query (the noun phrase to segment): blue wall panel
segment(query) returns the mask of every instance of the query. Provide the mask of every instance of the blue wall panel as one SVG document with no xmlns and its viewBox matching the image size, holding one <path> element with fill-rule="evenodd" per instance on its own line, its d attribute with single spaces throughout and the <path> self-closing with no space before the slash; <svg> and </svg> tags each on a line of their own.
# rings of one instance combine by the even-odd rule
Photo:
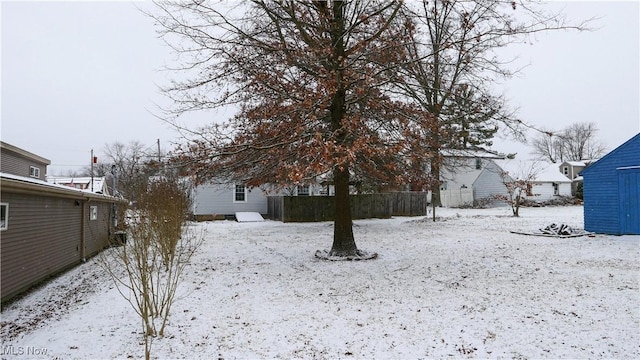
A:
<svg viewBox="0 0 640 360">
<path fill-rule="evenodd" d="M 620 214 L 621 234 L 640 234 L 640 206 L 637 205 L 640 204 L 640 168 L 635 168 L 631 169 L 626 169 L 618 170 L 618 178 L 620 205 Z"/>
<path fill-rule="evenodd" d="M 629 233 L 629 225 L 632 229 L 640 226 L 633 223 L 640 205 L 637 194 L 638 189 L 632 185 L 621 185 L 619 181 L 627 181 L 631 184 L 634 180 L 632 175 L 618 175 L 622 172 L 632 173 L 630 167 L 640 166 L 640 133 L 611 152 L 582 172 L 584 180 L 584 218 L 585 230 L 598 233 L 615 234 Z M 625 217 L 621 218 L 623 213 Z"/>
</svg>

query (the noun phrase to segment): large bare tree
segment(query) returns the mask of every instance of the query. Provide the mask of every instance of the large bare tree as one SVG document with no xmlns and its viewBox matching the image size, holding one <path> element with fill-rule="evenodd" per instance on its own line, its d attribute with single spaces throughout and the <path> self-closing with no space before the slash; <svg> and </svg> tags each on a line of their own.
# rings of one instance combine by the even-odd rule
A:
<svg viewBox="0 0 640 360">
<path fill-rule="evenodd" d="M 417 105 L 435 118 L 424 132 L 424 146 L 429 148 L 431 153 L 439 154 L 443 148 L 468 148 L 490 146 L 493 135 L 498 127 L 520 140 L 524 140 L 523 130 L 533 126 L 522 121 L 508 109 L 502 96 L 495 93 L 494 81 L 511 77 L 518 69 L 511 66 L 512 59 L 505 59 L 498 56 L 498 50 L 511 44 L 526 41 L 532 33 L 570 28 L 582 29 L 584 24 L 568 25 L 561 14 L 548 12 L 538 2 L 493 0 L 485 1 L 451 0 L 430 1 L 409 2 L 407 15 L 412 23 L 406 29 L 406 34 L 412 41 L 405 41 L 410 59 L 404 68 L 404 75 L 397 84 L 400 91 Z M 434 156 L 429 161 L 430 170 L 437 181 L 443 162 L 442 156 Z M 474 143 L 468 141 L 469 129 L 461 120 L 472 120 L 475 128 L 482 131 Z M 433 205 L 440 205 L 439 194 L 439 182 L 432 183 Z"/>
<path fill-rule="evenodd" d="M 189 111 L 215 108 L 232 104 L 237 105 L 238 113 L 230 119 L 192 132 L 188 142 L 177 151 L 183 164 L 187 164 L 200 183 L 215 178 L 258 186 L 266 183 L 283 186 L 305 182 L 321 175 L 329 176 L 335 188 L 335 215 L 333 244 L 327 255 L 339 257 L 373 257 L 357 248 L 353 234 L 350 207 L 350 183 L 355 173 L 383 183 L 420 181 L 421 174 L 408 172 L 409 157 L 427 156 L 425 152 L 417 153 L 408 150 L 427 116 L 416 116 L 413 109 L 384 91 L 397 65 L 405 61 L 406 51 L 399 40 L 404 28 L 395 20 L 403 5 L 397 1 L 254 1 L 230 4 L 197 1 L 158 3 L 159 11 L 152 15 L 162 27 L 162 33 L 182 57 L 182 70 L 192 75 L 166 89 L 176 105 L 165 115 L 176 116 Z"/>
<path fill-rule="evenodd" d="M 159 155 L 152 147 L 146 146 L 138 141 L 131 141 L 128 143 L 117 142 L 105 144 L 104 151 L 106 160 L 101 163 L 101 168 L 108 180 L 109 187 L 116 187 L 117 194 L 111 189 L 112 194 L 122 196 L 127 199 L 132 200 L 146 187 L 149 177 L 157 174 L 160 168 L 160 162 L 156 160 Z"/>
<path fill-rule="evenodd" d="M 532 16 L 532 23 L 519 22 L 511 13 L 516 3 L 500 1 L 442 1 L 405 4 L 399 1 L 340 1 L 269 1 L 255 0 L 244 3 L 215 3 L 203 1 L 161 2 L 152 16 L 160 26 L 163 37 L 176 51 L 182 78 L 165 89 L 175 105 L 164 114 L 168 120 L 187 112 L 236 105 L 239 111 L 232 118 L 190 133 L 189 141 L 176 152 L 201 183 L 215 178 L 256 186 L 266 183 L 283 186 L 304 182 L 320 175 L 330 176 L 335 187 L 335 215 L 334 238 L 329 256 L 349 257 L 365 255 L 355 245 L 350 209 L 349 186 L 354 174 L 380 183 L 411 184 L 413 189 L 421 189 L 438 179 L 441 147 L 470 129 L 450 125 L 461 120 L 453 104 L 466 97 L 468 108 L 483 113 L 465 116 L 466 120 L 498 121 L 517 131 L 520 122 L 504 111 L 503 100 L 487 91 L 494 75 L 507 76 L 511 73 L 493 55 L 493 51 L 513 41 L 516 37 L 534 32 L 565 27 L 558 17 L 545 17 L 522 4 L 522 12 Z M 424 169 L 430 162 L 432 181 Z M 469 106 L 468 101 L 480 102 L 483 106 Z"/>
<path fill-rule="evenodd" d="M 530 144 L 533 148 L 533 152 L 538 158 L 550 161 L 553 163 L 561 162 L 565 159 L 563 146 L 562 145 L 561 137 L 557 134 L 550 130 L 544 130 L 532 139 Z"/>
</svg>

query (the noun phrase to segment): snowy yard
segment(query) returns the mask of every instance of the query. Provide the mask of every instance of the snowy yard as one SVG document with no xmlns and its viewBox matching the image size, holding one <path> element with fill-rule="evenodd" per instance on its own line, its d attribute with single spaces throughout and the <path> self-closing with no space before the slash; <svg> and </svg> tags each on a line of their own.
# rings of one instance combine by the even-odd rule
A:
<svg viewBox="0 0 640 360">
<path fill-rule="evenodd" d="M 359 248 L 380 254 L 377 260 L 358 262 L 324 262 L 313 257 L 314 251 L 331 247 L 332 223 L 284 223 L 268 221 L 261 223 L 211 222 L 194 225 L 206 229 L 206 241 L 189 266 L 180 290 L 181 298 L 174 304 L 166 337 L 154 340 L 152 354 L 154 358 L 223 359 L 311 358 L 322 359 L 512 358 L 640 358 L 640 236 L 597 236 L 593 237 L 555 238 L 510 234 L 509 230 L 532 231 L 556 222 L 582 229 L 582 206 L 521 209 L 521 218 L 512 218 L 507 208 L 481 210 L 437 209 L 441 219 L 436 223 L 424 218 L 400 218 L 356 221 L 354 231 Z M 56 358 L 60 359 L 137 358 L 144 356 L 140 324 L 128 302 L 119 295 L 109 277 L 92 259 L 2 310 L 3 358 Z"/>
</svg>

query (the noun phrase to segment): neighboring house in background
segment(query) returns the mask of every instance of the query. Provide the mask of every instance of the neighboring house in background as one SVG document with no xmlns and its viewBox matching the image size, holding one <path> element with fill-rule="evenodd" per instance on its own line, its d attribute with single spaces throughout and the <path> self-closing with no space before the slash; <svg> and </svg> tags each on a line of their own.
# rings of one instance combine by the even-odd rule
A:
<svg viewBox="0 0 640 360">
<path fill-rule="evenodd" d="M 44 180 L 47 172 L 47 166 L 51 164 L 51 161 L 42 157 L 7 143 L 0 141 L 0 172 L 22 176 L 40 180 Z"/>
<path fill-rule="evenodd" d="M 572 180 L 576 179 L 581 171 L 586 167 L 586 163 L 583 161 L 565 161 L 559 165 L 559 169 L 561 173 L 569 179 Z"/>
<path fill-rule="evenodd" d="M 566 161 L 560 164 L 559 167 L 560 172 L 572 181 L 571 190 L 572 188 L 571 194 L 575 197 L 579 184 L 582 184 L 583 179 L 580 175 L 581 172 L 591 164 L 598 160 L 596 159 L 589 159 L 591 160 L 570 161 Z"/>
<path fill-rule="evenodd" d="M 213 220 L 217 218 L 223 218 L 231 216 L 238 212 L 257 212 L 263 215 L 267 215 L 267 195 L 263 190 L 258 188 L 250 189 L 244 184 L 224 183 L 212 183 L 214 182 L 195 186 L 192 191 L 192 213 L 196 220 Z"/>
<path fill-rule="evenodd" d="M 583 192 L 584 200 L 584 229 L 591 232 L 618 235 L 631 234 L 640 235 L 640 133 L 632 138 L 609 153 L 582 171 L 584 186 Z"/>
<path fill-rule="evenodd" d="M 3 143 L 1 151 L 2 159 L 2 171 L 0 175 L 0 244 L 1 299 L 3 303 L 42 281 L 75 265 L 96 254 L 110 243 L 115 205 L 119 200 L 112 197 L 88 192 L 61 185 L 51 184 L 43 180 L 48 160 L 18 148 Z M 24 173 L 24 164 L 39 167 L 42 180 Z"/>
<path fill-rule="evenodd" d="M 261 188 L 249 188 L 244 184 L 219 182 L 211 182 L 194 186 L 191 192 L 192 206 L 191 210 L 195 220 L 199 221 L 229 218 L 235 215 L 236 212 L 257 212 L 263 215 L 267 215 L 268 211 L 268 196 L 274 195 L 291 196 L 320 196 L 333 195 L 333 185 L 327 185 L 316 184 L 292 186 L 284 188 L 272 189 L 267 187 Z"/>
<path fill-rule="evenodd" d="M 591 164 L 597 161 L 599 159 L 587 159 L 589 160 L 569 161 L 565 161 L 559 165 L 559 169 L 561 173 L 571 180 L 578 178 L 581 172 L 587 167 Z"/>
<path fill-rule="evenodd" d="M 53 184 L 57 184 L 66 186 L 81 190 L 95 193 L 99 194 L 110 195 L 109 187 L 107 185 L 106 177 L 61 177 L 47 176 L 46 181 Z"/>
<path fill-rule="evenodd" d="M 443 207 L 455 207 L 465 205 L 470 205 L 478 201 L 489 200 L 496 194 L 501 194 L 506 192 L 500 177 L 500 170 L 493 161 L 507 158 L 504 154 L 483 150 L 443 150 L 444 165 L 441 174 L 440 196 Z"/>
<path fill-rule="evenodd" d="M 505 172 L 511 180 L 522 180 L 531 177 L 532 186 L 526 199 L 532 201 L 548 201 L 560 196 L 571 196 L 571 185 L 572 181 L 558 171 L 557 164 L 554 164 L 538 161 L 508 159 L 506 160 L 495 160 L 496 165 Z"/>
</svg>

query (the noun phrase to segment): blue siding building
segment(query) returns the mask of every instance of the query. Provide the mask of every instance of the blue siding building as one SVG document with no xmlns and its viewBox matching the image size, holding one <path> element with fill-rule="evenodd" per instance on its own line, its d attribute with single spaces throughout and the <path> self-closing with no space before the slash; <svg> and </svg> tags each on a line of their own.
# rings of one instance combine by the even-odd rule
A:
<svg viewBox="0 0 640 360">
<path fill-rule="evenodd" d="M 585 230 L 592 232 L 617 235 L 632 234 L 640 235 L 640 134 L 638 134 L 581 172 L 584 179 L 584 220 Z"/>
</svg>

